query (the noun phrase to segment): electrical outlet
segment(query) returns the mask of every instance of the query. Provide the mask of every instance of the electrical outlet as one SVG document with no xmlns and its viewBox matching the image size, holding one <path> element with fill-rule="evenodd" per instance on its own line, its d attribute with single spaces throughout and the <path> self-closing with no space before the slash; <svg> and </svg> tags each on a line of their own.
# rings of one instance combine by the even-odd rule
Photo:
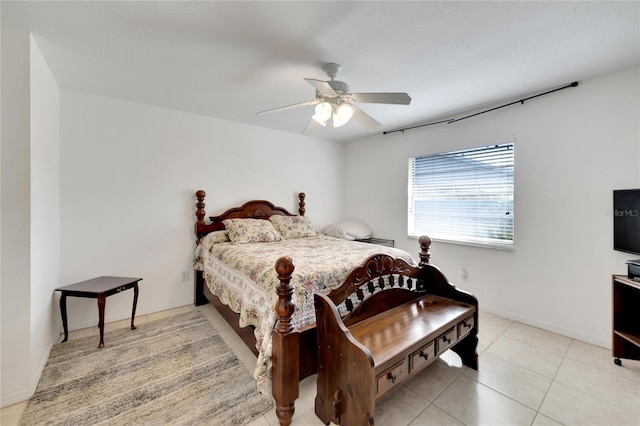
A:
<svg viewBox="0 0 640 426">
<path fill-rule="evenodd" d="M 181 277 L 182 281 L 184 282 L 189 280 L 189 271 L 187 270 L 185 271 L 183 271 Z"/>
</svg>

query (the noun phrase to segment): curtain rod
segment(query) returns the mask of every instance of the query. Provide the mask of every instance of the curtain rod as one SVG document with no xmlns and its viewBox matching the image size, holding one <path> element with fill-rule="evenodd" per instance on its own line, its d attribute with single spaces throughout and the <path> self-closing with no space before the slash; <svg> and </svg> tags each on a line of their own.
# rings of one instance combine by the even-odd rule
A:
<svg viewBox="0 0 640 426">
<path fill-rule="evenodd" d="M 572 87 L 576 87 L 579 83 L 577 81 L 567 85 L 535 95 L 502 105 L 489 109 L 460 118 L 450 119 L 409 127 L 388 131 L 384 131 L 383 134 L 387 134 L 391 133 L 400 132 L 404 133 L 405 130 L 410 130 L 414 129 L 428 126 L 432 125 L 445 123 L 449 124 L 453 123 L 469 118 L 489 112 L 512 105 L 519 103 L 524 105 L 524 102 L 541 96 Z"/>
</svg>

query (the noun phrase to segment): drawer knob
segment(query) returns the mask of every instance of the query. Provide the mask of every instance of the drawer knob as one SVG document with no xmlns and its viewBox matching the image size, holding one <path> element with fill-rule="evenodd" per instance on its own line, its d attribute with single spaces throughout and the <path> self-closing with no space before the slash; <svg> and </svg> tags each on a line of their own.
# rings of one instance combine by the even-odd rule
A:
<svg viewBox="0 0 640 426">
<path fill-rule="evenodd" d="M 393 382 L 394 384 L 397 379 L 397 376 L 390 372 L 389 372 L 387 376 L 388 379 L 391 380 L 392 384 Z"/>
<path fill-rule="evenodd" d="M 423 351 L 422 350 L 419 354 L 419 356 L 425 359 L 426 360 L 428 360 L 428 354 Z"/>
<path fill-rule="evenodd" d="M 467 328 L 471 328 L 471 324 L 466 322 L 463 322 L 463 327 Z"/>
<path fill-rule="evenodd" d="M 448 343 L 447 344 L 451 342 L 451 338 L 450 340 L 447 336 L 443 336 L 443 339 L 442 339 L 444 343 Z"/>
</svg>

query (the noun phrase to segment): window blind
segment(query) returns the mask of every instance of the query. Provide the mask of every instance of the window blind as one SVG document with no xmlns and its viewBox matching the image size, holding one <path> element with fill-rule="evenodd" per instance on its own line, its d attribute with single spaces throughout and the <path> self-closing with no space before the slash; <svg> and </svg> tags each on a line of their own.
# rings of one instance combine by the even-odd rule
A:
<svg viewBox="0 0 640 426">
<path fill-rule="evenodd" d="M 513 245 L 514 203 L 514 142 L 485 147 L 425 156 L 413 157 L 409 159 L 408 208 L 408 236 L 427 235 L 436 240 L 509 248 Z"/>
</svg>

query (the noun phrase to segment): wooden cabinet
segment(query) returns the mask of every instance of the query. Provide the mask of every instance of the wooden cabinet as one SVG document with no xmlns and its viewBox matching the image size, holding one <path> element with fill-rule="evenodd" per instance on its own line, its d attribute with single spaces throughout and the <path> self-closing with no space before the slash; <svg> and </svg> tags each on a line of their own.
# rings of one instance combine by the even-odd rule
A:
<svg viewBox="0 0 640 426">
<path fill-rule="evenodd" d="M 640 282 L 634 280 L 622 275 L 613 275 L 612 279 L 613 301 L 613 335 L 612 354 L 617 365 L 622 365 L 621 358 L 640 360 Z"/>
</svg>

